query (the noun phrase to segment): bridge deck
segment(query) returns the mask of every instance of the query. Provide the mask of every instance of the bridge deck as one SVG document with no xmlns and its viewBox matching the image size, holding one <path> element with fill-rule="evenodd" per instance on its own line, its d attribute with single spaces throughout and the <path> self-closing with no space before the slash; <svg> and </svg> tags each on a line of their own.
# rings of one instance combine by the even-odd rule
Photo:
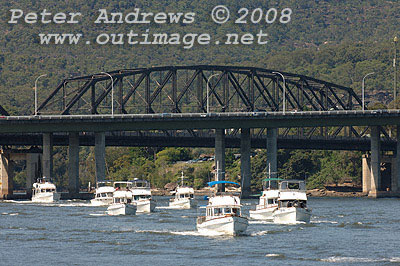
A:
<svg viewBox="0 0 400 266">
<path fill-rule="evenodd" d="M 172 130 L 195 129 L 217 129 L 240 128 L 277 128 L 300 127 L 346 126 L 375 126 L 400 125 L 400 110 L 375 110 L 361 111 L 356 110 L 352 111 L 318 111 L 296 112 L 252 112 L 230 113 L 174 113 L 152 114 L 100 115 L 66 115 L 36 116 L 4 116 L 0 118 L 0 133 L 33 133 L 56 132 L 98 132 L 121 131 L 148 130 Z"/>
</svg>

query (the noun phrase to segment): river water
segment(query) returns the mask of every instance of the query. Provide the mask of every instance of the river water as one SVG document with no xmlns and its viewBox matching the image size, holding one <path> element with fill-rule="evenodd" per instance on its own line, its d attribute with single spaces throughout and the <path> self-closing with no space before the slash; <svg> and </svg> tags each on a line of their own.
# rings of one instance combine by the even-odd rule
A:
<svg viewBox="0 0 400 266">
<path fill-rule="evenodd" d="M 132 216 L 106 216 L 104 207 L 92 207 L 85 201 L 62 201 L 56 204 L 34 204 L 27 202 L 6 201 L 0 202 L 0 265 L 7 265 L 224 265 L 393 265 L 400 265 L 400 199 L 338 198 L 310 198 L 308 204 L 313 210 L 313 216 L 310 224 L 286 225 L 278 225 L 264 222 L 250 221 L 246 235 L 237 237 L 205 236 L 198 234 L 195 227 L 196 217 L 203 214 L 204 209 L 176 210 L 167 208 L 168 197 L 156 197 L 159 206 L 155 213 Z M 248 215 L 249 209 L 257 200 L 244 200 L 244 214 Z M 205 205 L 206 201 L 200 201 L 198 205 Z"/>
</svg>

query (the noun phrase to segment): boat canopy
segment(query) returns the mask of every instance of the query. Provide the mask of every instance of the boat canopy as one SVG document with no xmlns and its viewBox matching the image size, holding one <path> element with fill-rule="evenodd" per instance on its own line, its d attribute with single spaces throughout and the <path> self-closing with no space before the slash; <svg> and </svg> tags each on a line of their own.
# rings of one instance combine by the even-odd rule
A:
<svg viewBox="0 0 400 266">
<path fill-rule="evenodd" d="M 233 184 L 239 186 L 241 185 L 235 182 L 229 181 L 213 181 L 211 182 L 206 183 L 211 187 L 218 184 Z"/>
</svg>

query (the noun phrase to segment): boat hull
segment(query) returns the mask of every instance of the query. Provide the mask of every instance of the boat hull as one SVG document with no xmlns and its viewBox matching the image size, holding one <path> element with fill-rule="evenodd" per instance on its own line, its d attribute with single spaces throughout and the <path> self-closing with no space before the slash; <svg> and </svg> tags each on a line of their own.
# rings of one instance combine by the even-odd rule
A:
<svg viewBox="0 0 400 266">
<path fill-rule="evenodd" d="M 177 200 L 175 199 L 172 201 L 170 201 L 169 206 L 170 208 L 183 209 L 190 209 L 196 207 L 197 205 L 196 201 L 192 199 L 181 199 Z"/>
<path fill-rule="evenodd" d="M 116 203 L 118 204 L 113 204 L 108 207 L 107 210 L 107 214 L 110 215 L 135 215 L 137 210 L 137 208 L 135 205 L 129 204 L 124 204 Z"/>
<path fill-rule="evenodd" d="M 91 200 L 91 205 L 94 206 L 108 206 L 112 204 L 112 198 L 104 198 L 98 199 L 100 198 L 96 198 Z"/>
<path fill-rule="evenodd" d="M 32 197 L 32 202 L 41 203 L 50 203 L 55 202 L 60 200 L 60 193 L 54 192 L 46 192 L 44 193 L 40 193 L 33 196 Z"/>
<path fill-rule="evenodd" d="M 148 213 L 153 212 L 156 206 L 156 202 L 153 200 L 140 200 L 136 201 L 132 201 L 137 204 L 137 212 L 140 213 Z"/>
<path fill-rule="evenodd" d="M 276 209 L 273 214 L 273 219 L 274 223 L 290 224 L 300 222 L 309 223 L 310 221 L 311 215 L 311 211 L 303 208 L 290 207 L 288 208 L 282 208 Z"/>
<path fill-rule="evenodd" d="M 267 220 L 271 221 L 275 218 L 273 218 L 273 213 L 276 208 L 277 207 L 268 207 L 270 208 L 265 208 L 254 210 L 249 210 L 250 218 L 258 220 Z"/>
<path fill-rule="evenodd" d="M 221 235 L 238 235 L 242 234 L 246 231 L 248 226 L 248 222 L 247 218 L 239 216 L 226 216 L 224 217 L 215 218 L 201 222 L 197 221 L 197 229 L 200 233 L 204 234 Z"/>
</svg>

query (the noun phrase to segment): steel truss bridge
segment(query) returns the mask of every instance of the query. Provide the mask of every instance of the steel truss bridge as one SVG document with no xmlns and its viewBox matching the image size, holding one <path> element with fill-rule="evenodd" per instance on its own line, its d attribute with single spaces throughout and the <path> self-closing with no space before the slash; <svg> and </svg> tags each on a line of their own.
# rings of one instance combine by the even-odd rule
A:
<svg viewBox="0 0 400 266">
<path fill-rule="evenodd" d="M 285 80 L 274 70 L 250 67 L 195 65 L 197 66 L 172 66 L 118 70 L 109 72 L 64 79 L 38 107 L 39 116 L 57 115 L 61 116 L 98 115 L 107 115 L 114 113 L 119 116 L 142 114 L 166 114 L 207 113 L 207 108 L 210 113 L 262 113 L 281 112 L 292 113 L 312 111 L 327 112 L 361 110 L 361 100 L 351 88 L 346 87 L 302 75 L 284 72 L 279 72 L 284 76 Z M 279 129 L 279 138 L 283 140 L 306 140 L 311 144 L 314 140 L 322 143 L 316 147 L 334 149 L 334 142 L 351 143 L 359 143 L 369 141 L 369 127 L 365 125 L 357 126 L 353 124 L 326 126 L 322 125 L 287 127 Z M 127 133 L 143 139 L 149 138 L 155 140 L 160 137 L 166 139 L 180 138 L 189 140 L 193 138 L 214 139 L 214 134 L 211 130 L 194 129 L 189 126 L 183 134 L 181 130 L 156 129 L 149 133 L 139 130 Z M 252 129 L 252 137 L 255 143 L 265 135 L 265 128 Z M 239 126 L 227 132 L 227 138 L 237 138 L 240 134 Z M 381 130 L 386 143 L 394 143 L 387 130 Z M 9 114 L 0 106 L 0 113 L 5 116 Z M 120 134 L 120 140 L 125 138 Z"/>
</svg>

